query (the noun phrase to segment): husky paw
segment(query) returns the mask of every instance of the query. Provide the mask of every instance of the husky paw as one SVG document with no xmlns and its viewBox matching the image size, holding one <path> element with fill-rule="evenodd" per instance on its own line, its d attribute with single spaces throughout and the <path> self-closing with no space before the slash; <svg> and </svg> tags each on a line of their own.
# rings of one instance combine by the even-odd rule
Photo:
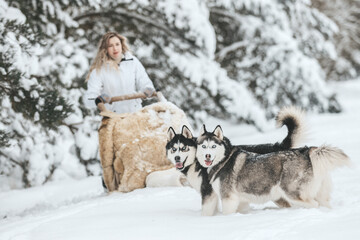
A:
<svg viewBox="0 0 360 240">
<path fill-rule="evenodd" d="M 237 208 L 237 211 L 236 212 L 244 214 L 249 213 L 250 209 L 250 207 L 249 203 L 245 202 L 241 202 L 241 204 L 240 202 Z"/>
<path fill-rule="evenodd" d="M 187 176 L 180 176 L 179 180 L 181 185 L 184 186 L 191 186 L 186 177 Z"/>
</svg>

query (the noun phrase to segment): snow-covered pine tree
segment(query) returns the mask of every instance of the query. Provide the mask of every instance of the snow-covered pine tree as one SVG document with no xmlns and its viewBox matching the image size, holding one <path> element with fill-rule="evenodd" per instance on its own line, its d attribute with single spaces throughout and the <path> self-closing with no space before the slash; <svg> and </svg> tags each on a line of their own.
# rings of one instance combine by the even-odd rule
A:
<svg viewBox="0 0 360 240">
<path fill-rule="evenodd" d="M 340 112 L 341 108 L 335 97 L 327 88 L 325 82 L 325 74 L 317 59 L 321 58 L 336 58 L 335 48 L 333 42 L 333 35 L 336 30 L 336 24 L 323 14 L 310 6 L 310 2 L 306 0 L 295 1 L 261 0 L 240 0 L 229 1 L 209 1 L 210 13 L 210 19 L 216 31 L 217 37 L 217 47 L 216 58 L 227 71 L 230 77 L 247 85 L 267 112 L 268 117 L 274 116 L 280 107 L 287 105 L 296 105 L 305 109 L 320 112 Z"/>
<path fill-rule="evenodd" d="M 44 50 L 50 45 L 58 27 L 61 28 L 60 22 L 66 22 L 66 18 L 61 18 L 61 12 L 57 5 L 63 1 L 34 1 L 30 2 L 24 1 L 11 1 L 11 7 L 5 1 L 1 0 L 0 17 L 0 43 L 1 47 L 0 54 L 1 97 L 0 102 L 1 106 L 0 125 L 2 142 L 7 143 L 0 148 L 0 174 L 9 176 L 11 187 L 28 187 L 44 183 L 52 177 L 54 172 L 66 155 L 62 149 L 63 135 L 67 128 L 59 128 L 73 111 L 71 106 L 64 96 L 63 87 L 57 80 L 56 76 L 60 76 L 58 71 L 46 72 L 41 63 L 41 57 Z"/>
<path fill-rule="evenodd" d="M 328 79 L 335 80 L 347 80 L 359 76 L 360 72 L 360 29 L 359 25 L 360 19 L 360 0 L 312 0 L 312 5 L 317 8 L 336 23 L 338 27 L 338 30 L 335 34 L 335 46 L 337 54 L 337 59 L 330 58 L 320 59 L 320 62 L 326 72 Z"/>
</svg>

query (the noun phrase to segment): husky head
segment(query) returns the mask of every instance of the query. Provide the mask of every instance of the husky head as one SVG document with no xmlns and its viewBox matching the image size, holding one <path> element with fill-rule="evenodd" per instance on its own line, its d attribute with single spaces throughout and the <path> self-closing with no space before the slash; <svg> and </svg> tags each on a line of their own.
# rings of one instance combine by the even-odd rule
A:
<svg viewBox="0 0 360 240">
<path fill-rule="evenodd" d="M 183 125 L 181 134 L 176 134 L 172 127 L 169 128 L 167 136 L 166 153 L 168 160 L 174 164 L 177 169 L 181 171 L 188 166 L 194 163 L 196 151 L 196 141 L 188 127 Z"/>
<path fill-rule="evenodd" d="M 207 132 L 204 124 L 197 139 L 197 148 L 196 157 L 199 162 L 203 167 L 208 168 L 214 166 L 219 163 L 223 159 L 224 159 L 227 147 L 226 140 L 224 137 L 222 129 L 219 125 L 215 128 L 213 132 Z"/>
</svg>

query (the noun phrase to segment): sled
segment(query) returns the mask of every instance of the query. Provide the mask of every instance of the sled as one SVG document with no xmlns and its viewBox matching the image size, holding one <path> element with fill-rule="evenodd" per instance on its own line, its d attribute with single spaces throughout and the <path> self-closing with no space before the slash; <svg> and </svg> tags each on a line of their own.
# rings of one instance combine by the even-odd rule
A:
<svg viewBox="0 0 360 240">
<path fill-rule="evenodd" d="M 173 104 L 167 101 L 160 92 L 156 92 L 152 97 L 156 97 L 157 102 L 144 107 L 137 112 L 118 114 L 108 110 L 103 103 L 99 103 L 98 107 L 103 118 L 98 131 L 99 137 L 99 148 L 101 164 L 103 171 L 104 182 L 109 192 L 115 191 L 128 192 L 145 187 L 146 178 L 151 172 L 170 169 L 174 166 L 167 160 L 166 155 L 165 147 L 167 140 L 167 132 L 170 126 L 178 131 L 184 124 L 189 125 L 184 112 Z M 135 94 L 120 96 L 111 98 L 111 102 L 140 98 L 146 98 L 145 93 L 137 93 Z"/>
</svg>

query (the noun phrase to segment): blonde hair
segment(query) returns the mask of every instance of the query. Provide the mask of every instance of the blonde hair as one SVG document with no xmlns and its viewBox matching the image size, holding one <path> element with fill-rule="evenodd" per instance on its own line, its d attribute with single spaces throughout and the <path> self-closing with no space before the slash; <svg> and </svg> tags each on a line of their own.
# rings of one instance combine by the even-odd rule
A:
<svg viewBox="0 0 360 240">
<path fill-rule="evenodd" d="M 108 54 L 107 50 L 108 46 L 109 39 L 113 37 L 117 37 L 120 40 L 122 48 L 122 53 L 124 54 L 129 51 L 130 51 L 129 47 L 127 43 L 127 39 L 123 36 L 115 32 L 107 32 L 107 33 L 103 35 L 103 36 L 99 42 L 98 46 L 98 50 L 96 55 L 91 65 L 85 81 L 87 82 L 90 76 L 91 73 L 95 68 L 98 72 L 102 66 L 106 63 L 108 63 L 116 69 L 118 68 L 118 66 L 112 59 Z"/>
</svg>

